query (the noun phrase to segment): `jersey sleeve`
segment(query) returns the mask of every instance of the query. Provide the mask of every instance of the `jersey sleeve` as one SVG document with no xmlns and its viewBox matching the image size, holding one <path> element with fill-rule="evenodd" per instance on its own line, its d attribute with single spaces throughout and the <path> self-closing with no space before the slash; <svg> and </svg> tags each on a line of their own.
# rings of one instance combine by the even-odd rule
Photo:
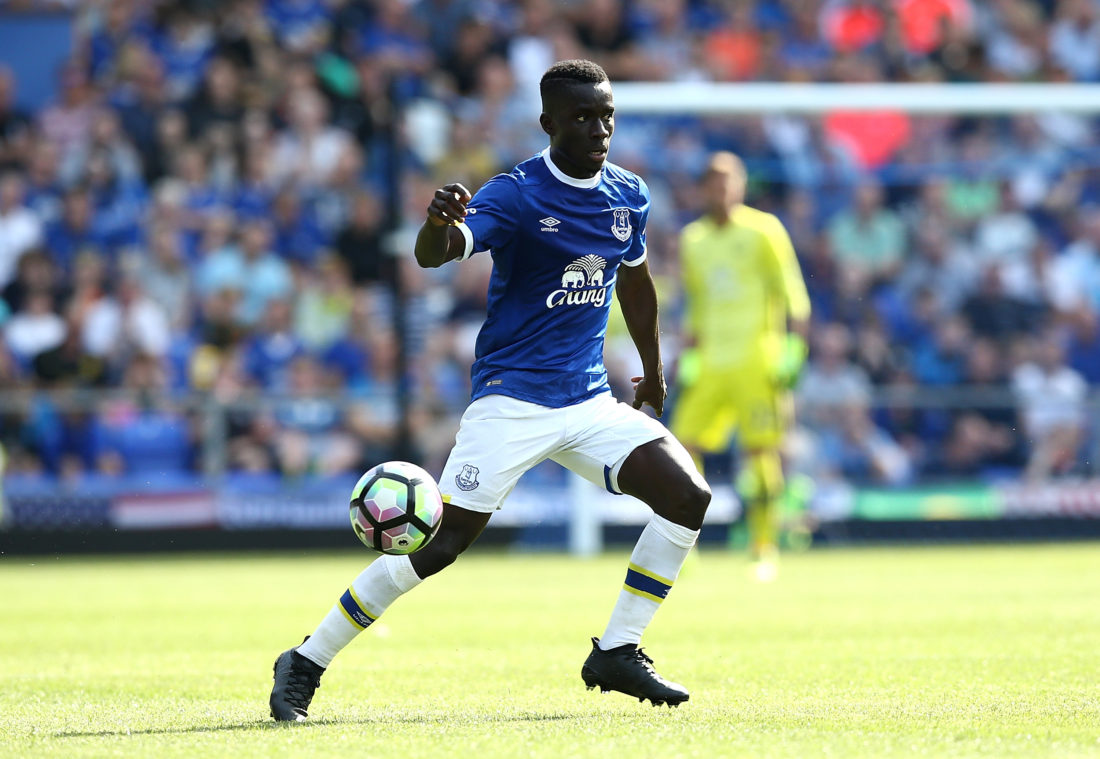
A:
<svg viewBox="0 0 1100 759">
<path fill-rule="evenodd" d="M 649 188 L 639 176 L 639 193 L 638 204 L 639 208 L 636 234 L 633 235 L 630 248 L 622 260 L 623 264 L 629 266 L 638 266 L 646 260 L 647 251 L 646 244 L 646 229 L 651 201 Z"/>
<path fill-rule="evenodd" d="M 773 216 L 767 227 L 766 235 L 776 268 L 776 283 L 785 302 L 789 316 L 796 320 L 809 319 L 811 306 L 804 280 L 790 237 L 780 221 Z"/>
<path fill-rule="evenodd" d="M 514 176 L 502 174 L 494 177 L 484 184 L 475 194 L 467 207 L 467 215 L 465 221 L 466 252 L 463 258 L 504 245 L 513 236 L 518 220 L 518 187 Z"/>
<path fill-rule="evenodd" d="M 697 236 L 695 223 L 686 226 L 682 231 L 680 237 L 680 259 L 684 297 L 684 314 L 685 328 L 690 336 L 694 337 L 700 335 L 702 324 L 702 305 L 705 295 L 703 281 L 704 273 L 700 271 L 697 252 L 694 243 Z"/>
</svg>

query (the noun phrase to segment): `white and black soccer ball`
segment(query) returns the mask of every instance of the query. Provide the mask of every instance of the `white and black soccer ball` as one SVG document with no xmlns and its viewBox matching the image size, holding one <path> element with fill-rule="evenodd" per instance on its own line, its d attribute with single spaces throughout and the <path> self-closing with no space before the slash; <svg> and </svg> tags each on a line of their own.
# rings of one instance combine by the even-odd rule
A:
<svg viewBox="0 0 1100 759">
<path fill-rule="evenodd" d="M 443 505 L 437 484 L 431 475 L 419 466 L 403 461 L 391 461 L 373 467 L 360 478 L 351 495 L 350 516 L 353 531 L 367 547 L 387 554 L 402 555 L 413 553 L 428 544 L 437 531 L 442 519 Z"/>
</svg>

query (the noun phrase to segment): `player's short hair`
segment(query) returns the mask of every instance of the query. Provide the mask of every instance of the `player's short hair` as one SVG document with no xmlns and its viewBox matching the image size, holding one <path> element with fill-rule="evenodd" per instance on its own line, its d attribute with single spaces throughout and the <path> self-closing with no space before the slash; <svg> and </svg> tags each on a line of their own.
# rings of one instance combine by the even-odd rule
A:
<svg viewBox="0 0 1100 759">
<path fill-rule="evenodd" d="M 728 175 L 745 181 L 747 177 L 746 167 L 740 157 L 730 151 L 719 151 L 712 154 L 707 162 L 703 177 L 707 178 L 716 174 Z"/>
<path fill-rule="evenodd" d="M 582 59 L 572 59 L 557 62 L 548 68 L 540 80 L 540 93 L 544 112 L 547 111 L 547 102 L 573 84 L 598 84 L 610 80 L 602 67 L 593 61 Z"/>
</svg>

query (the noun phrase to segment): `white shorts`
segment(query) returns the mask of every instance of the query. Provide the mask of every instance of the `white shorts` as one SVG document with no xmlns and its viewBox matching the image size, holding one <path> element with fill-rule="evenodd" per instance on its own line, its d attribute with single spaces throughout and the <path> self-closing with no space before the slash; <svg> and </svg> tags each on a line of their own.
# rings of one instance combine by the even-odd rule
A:
<svg viewBox="0 0 1100 759">
<path fill-rule="evenodd" d="M 491 512 L 499 509 L 523 473 L 548 458 L 618 495 L 618 472 L 627 457 L 636 447 L 669 435 L 668 430 L 657 421 L 624 403 L 617 402 L 609 392 L 580 403 L 562 408 L 551 408 L 497 394 L 484 396 L 474 401 L 463 414 L 454 445 L 438 483 L 444 501 L 472 511 Z"/>
</svg>

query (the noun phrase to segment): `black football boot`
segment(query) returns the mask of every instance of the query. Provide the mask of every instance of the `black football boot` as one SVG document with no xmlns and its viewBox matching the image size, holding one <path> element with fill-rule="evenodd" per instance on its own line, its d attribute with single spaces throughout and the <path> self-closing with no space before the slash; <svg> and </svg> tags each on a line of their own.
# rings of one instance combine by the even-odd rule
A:
<svg viewBox="0 0 1100 759">
<path fill-rule="evenodd" d="M 325 669 L 298 653 L 295 647 L 279 655 L 274 664 L 274 686 L 269 699 L 271 715 L 277 721 L 305 721 L 308 715 L 307 711 Z"/>
<path fill-rule="evenodd" d="M 674 707 L 689 699 L 689 693 L 683 686 L 665 679 L 656 673 L 652 665 L 654 661 L 635 645 L 625 644 L 606 651 L 600 650 L 597 638 L 592 638 L 592 650 L 582 668 L 581 676 L 589 690 L 599 686 L 604 693 L 615 690 L 637 698 L 641 701 L 649 699 L 655 707 L 664 704 Z"/>
</svg>

